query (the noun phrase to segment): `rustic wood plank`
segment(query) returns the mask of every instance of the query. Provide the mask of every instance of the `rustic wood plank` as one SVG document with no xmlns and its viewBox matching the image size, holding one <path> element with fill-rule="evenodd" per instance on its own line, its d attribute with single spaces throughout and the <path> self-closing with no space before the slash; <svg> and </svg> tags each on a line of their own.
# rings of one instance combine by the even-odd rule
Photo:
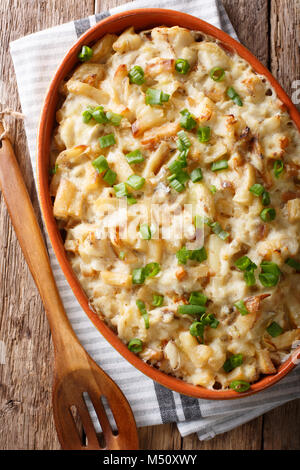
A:
<svg viewBox="0 0 300 470">
<path fill-rule="evenodd" d="M 264 450 L 300 450 L 300 434 L 299 430 L 300 422 L 300 400 L 295 400 L 271 411 L 264 415 L 264 431 L 263 436 Z"/>
<path fill-rule="evenodd" d="M 163 450 L 177 450 L 181 449 L 182 439 L 175 423 L 171 424 L 168 424 L 153 426 L 144 427 L 139 429 L 140 449 Z"/>
<path fill-rule="evenodd" d="M 39 297 L 23 259 L 8 217 L 5 206 L 1 197 L 0 202 L 0 299 L 0 340 L 5 339 L 7 351 L 7 363 L 0 366 L 0 427 L 7 432 L 0 434 L 0 449 L 54 449 L 59 447 L 52 419 L 51 400 L 51 376 L 52 352 L 49 332 Z M 93 13 L 111 8 L 128 0 L 87 0 L 83 2 L 67 2 L 63 0 L 2 0 L 0 7 L 1 43 L 0 58 L 1 68 L 4 72 L 6 104 L 15 109 L 19 106 L 11 60 L 7 51 L 8 42 L 31 32 Z M 142 448 L 154 449 L 185 449 L 256 449 L 260 447 L 262 419 L 260 418 L 208 442 L 200 443 L 196 435 L 181 439 L 175 424 L 146 427 L 139 431 Z M 272 38 L 272 67 L 286 89 L 290 91 L 292 79 L 299 79 L 299 27 L 299 1 L 287 0 L 284 6 L 283 21 L 280 25 L 278 19 L 282 17 L 282 2 L 278 0 L 272 0 L 272 19 L 274 34 Z M 226 9 L 242 42 L 266 64 L 270 63 L 268 49 L 268 2 L 264 0 L 223 0 Z M 299 424 L 300 402 L 286 405 L 265 415 L 264 448 L 299 448 L 299 433 L 289 433 L 291 417 Z M 24 176 L 37 210 L 38 206 L 22 123 L 18 123 L 11 132 Z M 295 42 L 291 44 L 288 33 L 291 29 Z M 291 76 L 290 70 L 293 63 L 295 78 Z M 282 44 L 287 44 L 286 48 L 282 49 Z"/>
<path fill-rule="evenodd" d="M 300 56 L 299 52 L 300 42 L 300 0 L 271 0 L 270 22 L 271 28 L 270 35 L 271 57 L 270 64 L 272 73 L 279 81 L 288 94 L 292 95 L 292 92 L 296 89 L 292 87 L 294 80 L 300 80 Z M 281 450 L 285 449 L 292 450 L 300 448 L 300 435 L 299 431 L 300 415 L 300 400 L 297 400 L 273 410 L 264 416 L 264 431 L 263 435 L 264 449 L 271 450 L 269 449 Z M 298 104 L 298 108 L 300 111 L 300 105 Z"/>
<path fill-rule="evenodd" d="M 253 1 L 245 0 L 223 0 L 224 6 L 242 44 L 246 46 L 264 65 L 268 65 L 269 59 L 269 52 L 268 35 L 269 25 L 268 16 L 269 18 L 268 4 L 268 0 L 257 0 Z"/>
<path fill-rule="evenodd" d="M 288 94 L 291 94 L 293 81 L 300 80 L 300 56 L 299 52 L 300 42 L 300 4 L 299 0 L 271 0 L 271 10 L 270 14 L 271 34 L 270 40 L 271 50 L 271 71 L 278 80 Z"/>
<path fill-rule="evenodd" d="M 125 3 L 128 3 L 133 0 L 95 0 L 95 11 L 96 13 L 106 11 L 110 9 Z"/>
<path fill-rule="evenodd" d="M 262 429 L 262 418 L 258 418 L 231 431 L 217 436 L 211 440 L 207 441 L 199 441 L 198 436 L 195 434 L 185 437 L 183 441 L 182 449 L 187 450 L 257 450 L 261 449 Z"/>
<path fill-rule="evenodd" d="M 0 202 L 0 338 L 6 344 L 6 365 L 0 365 L 0 428 L 6 432 L 0 433 L 0 449 L 55 449 L 59 448 L 52 416 L 51 395 L 52 369 L 53 358 L 51 340 L 48 326 L 40 299 L 22 255 L 8 216 L 2 196 Z M 3 72 L 1 79 L 5 83 L 4 90 L 0 93 L 2 104 L 14 109 L 19 109 L 19 104 L 16 83 L 8 46 L 10 41 L 29 33 L 93 13 L 94 9 L 94 0 L 87 0 L 83 2 L 66 2 L 59 0 L 48 1 L 44 0 L 2 0 L 0 7 L 0 41 L 2 46 L 0 50 L 0 67 Z M 12 138 L 17 156 L 29 191 L 38 215 L 38 206 L 33 177 L 22 123 L 10 121 Z"/>
</svg>

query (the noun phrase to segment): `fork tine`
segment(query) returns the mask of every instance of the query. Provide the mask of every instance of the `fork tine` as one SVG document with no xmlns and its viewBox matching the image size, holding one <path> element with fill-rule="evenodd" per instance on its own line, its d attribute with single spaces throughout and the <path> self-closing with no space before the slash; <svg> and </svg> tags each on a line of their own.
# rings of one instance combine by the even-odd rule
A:
<svg viewBox="0 0 300 470">
<path fill-rule="evenodd" d="M 53 404 L 54 418 L 59 440 L 64 450 L 73 450 L 82 449 L 83 445 L 80 437 L 73 417 L 70 409 L 62 406 L 61 402 L 58 401 L 56 406 L 56 402 L 54 400 Z"/>
<path fill-rule="evenodd" d="M 99 443 L 95 429 L 94 425 L 90 416 L 89 411 L 85 402 L 85 401 L 82 394 L 80 398 L 78 401 L 75 406 L 77 406 L 77 408 L 85 433 L 87 437 L 88 442 L 87 446 L 84 447 L 87 449 L 92 449 L 97 450 L 101 449 Z"/>
<path fill-rule="evenodd" d="M 133 445 L 132 449 L 138 449 L 138 443 L 137 439 L 136 430 L 136 425 L 134 417 L 132 413 L 127 413 L 125 421 L 124 416 L 121 412 L 120 414 L 120 409 L 124 410 L 130 406 L 126 401 L 122 402 L 122 397 L 117 397 L 113 395 L 107 397 L 108 404 L 113 415 L 117 428 L 119 434 L 118 435 L 124 438 L 128 439 L 128 444 Z M 117 435 L 113 437 L 118 437 Z M 134 447 L 135 444 L 137 447 Z"/>
<path fill-rule="evenodd" d="M 101 396 L 94 393 L 94 390 L 93 392 L 89 392 L 89 396 L 92 402 L 93 406 L 95 410 L 104 435 L 106 439 L 106 447 L 109 447 L 108 439 L 110 441 L 113 436 L 111 427 L 105 410 L 100 398 L 101 398 Z"/>
</svg>

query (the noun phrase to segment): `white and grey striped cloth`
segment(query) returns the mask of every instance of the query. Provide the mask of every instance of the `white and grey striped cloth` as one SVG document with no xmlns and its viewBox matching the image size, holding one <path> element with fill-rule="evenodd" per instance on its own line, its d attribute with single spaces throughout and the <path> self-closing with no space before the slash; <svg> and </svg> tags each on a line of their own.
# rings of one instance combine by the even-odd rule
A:
<svg viewBox="0 0 300 470">
<path fill-rule="evenodd" d="M 90 321 L 79 305 L 61 271 L 52 249 L 49 244 L 51 262 L 58 287 L 66 310 L 75 331 L 81 342 L 88 352 L 122 389 L 132 407 L 138 427 L 176 421 L 182 437 L 197 431 L 200 440 L 208 439 L 232 429 L 290 400 L 300 397 L 300 367 L 279 383 L 268 390 L 248 398 L 231 401 L 218 401 L 200 400 L 180 395 L 161 386 L 139 372 L 117 353 L 100 334 Z M 15 69 L 22 108 L 25 118 L 25 127 L 34 174 L 36 167 L 36 138 L 39 115 L 47 87 L 55 70 L 66 52 L 83 32 L 109 15 L 130 9 L 150 6 L 148 1 L 139 0 L 87 18 L 77 20 L 27 36 L 11 43 L 10 47 Z M 197 16 L 220 28 L 235 37 L 235 33 L 222 4 L 219 0 L 152 0 L 151 7 L 171 8 Z"/>
</svg>

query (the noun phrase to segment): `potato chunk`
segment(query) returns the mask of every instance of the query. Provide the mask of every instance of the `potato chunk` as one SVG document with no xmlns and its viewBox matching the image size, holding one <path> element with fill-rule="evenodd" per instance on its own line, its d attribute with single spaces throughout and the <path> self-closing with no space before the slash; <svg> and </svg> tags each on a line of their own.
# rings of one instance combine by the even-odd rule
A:
<svg viewBox="0 0 300 470">
<path fill-rule="evenodd" d="M 70 181 L 66 179 L 62 179 L 58 188 L 54 204 L 54 216 L 60 219 L 65 219 L 69 217 L 73 217 L 77 218 L 81 217 L 82 211 L 83 200 L 83 196 L 81 192 L 77 190 L 76 186 Z"/>
<path fill-rule="evenodd" d="M 293 199 L 288 201 L 287 204 L 289 221 L 292 223 L 297 221 L 300 220 L 300 200 L 298 197 L 297 199 Z"/>
</svg>

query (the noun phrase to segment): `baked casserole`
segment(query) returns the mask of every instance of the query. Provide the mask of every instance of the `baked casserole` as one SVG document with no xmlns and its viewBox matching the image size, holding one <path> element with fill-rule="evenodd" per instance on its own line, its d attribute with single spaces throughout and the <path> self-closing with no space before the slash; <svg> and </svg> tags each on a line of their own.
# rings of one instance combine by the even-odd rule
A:
<svg viewBox="0 0 300 470">
<path fill-rule="evenodd" d="M 246 61 L 211 37 L 179 27 L 158 27 L 137 33 L 131 27 L 119 36 L 107 34 L 92 47 L 84 46 L 79 55 L 81 63 L 60 87 L 64 99 L 57 113 L 58 125 L 54 134 L 51 153 L 52 171 L 50 190 L 54 200 L 53 209 L 60 229 L 64 231 L 65 249 L 71 264 L 93 308 L 109 325 L 129 348 L 149 364 L 190 383 L 212 389 L 233 389 L 239 392 L 245 391 L 264 374 L 273 374 L 300 340 L 300 254 L 300 136 L 284 106 L 266 79 L 256 74 Z"/>
</svg>

